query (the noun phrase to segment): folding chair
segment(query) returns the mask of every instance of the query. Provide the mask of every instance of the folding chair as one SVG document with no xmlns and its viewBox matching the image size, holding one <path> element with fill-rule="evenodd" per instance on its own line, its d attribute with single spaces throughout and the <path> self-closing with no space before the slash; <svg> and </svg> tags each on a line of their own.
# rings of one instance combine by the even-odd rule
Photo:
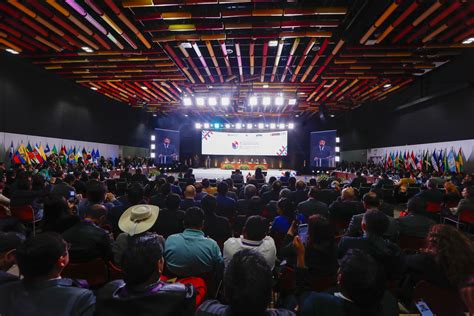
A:
<svg viewBox="0 0 474 316">
<path fill-rule="evenodd" d="M 96 258 L 89 261 L 83 262 L 73 263 L 69 263 L 64 269 L 61 275 L 66 278 L 77 279 L 81 279 L 86 280 L 91 288 L 96 288 L 101 286 L 108 282 L 108 266 L 104 260 L 100 258 Z"/>
<path fill-rule="evenodd" d="M 21 206 L 11 206 L 10 210 L 11 214 L 11 216 L 16 218 L 23 222 L 28 224 L 32 224 L 33 232 L 33 237 L 36 233 L 36 223 L 40 221 L 40 219 L 36 219 L 35 216 L 35 212 L 32 206 L 30 205 L 25 205 Z"/>
</svg>

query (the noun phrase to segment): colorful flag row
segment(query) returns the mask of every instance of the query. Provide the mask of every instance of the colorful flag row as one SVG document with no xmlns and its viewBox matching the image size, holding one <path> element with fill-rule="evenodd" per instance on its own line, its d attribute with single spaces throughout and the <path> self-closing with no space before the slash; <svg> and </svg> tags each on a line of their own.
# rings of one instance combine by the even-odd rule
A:
<svg viewBox="0 0 474 316">
<path fill-rule="evenodd" d="M 391 168 L 411 170 L 421 170 L 443 172 L 455 172 L 459 173 L 464 171 L 464 164 L 465 160 L 462 148 L 456 153 L 453 147 L 449 151 L 446 149 L 437 151 L 435 148 L 431 154 L 431 150 L 424 150 L 415 155 L 414 151 L 404 150 L 406 151 L 387 152 L 383 162 L 385 168 Z"/>
</svg>

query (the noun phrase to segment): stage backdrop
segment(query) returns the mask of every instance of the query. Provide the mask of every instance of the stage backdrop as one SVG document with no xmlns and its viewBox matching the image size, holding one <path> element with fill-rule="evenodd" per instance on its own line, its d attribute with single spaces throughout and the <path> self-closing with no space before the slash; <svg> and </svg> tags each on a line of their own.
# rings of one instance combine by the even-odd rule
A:
<svg viewBox="0 0 474 316">
<path fill-rule="evenodd" d="M 337 130 L 327 130 L 325 131 L 311 132 L 310 145 L 310 162 L 312 167 L 335 167 L 335 161 L 336 151 L 335 153 Z"/>
<path fill-rule="evenodd" d="M 373 161 L 378 164 L 392 163 L 401 155 L 406 163 L 415 164 L 426 159 L 436 169 L 443 171 L 447 169 L 450 171 L 465 171 L 470 172 L 474 171 L 474 139 L 466 140 L 408 145 L 367 149 L 367 159 Z"/>
<path fill-rule="evenodd" d="M 251 133 L 245 132 L 228 132 L 220 131 L 202 130 L 202 154 L 207 155 L 225 155 L 234 156 L 238 155 L 255 156 L 287 156 L 288 152 L 287 145 L 288 131 L 260 132 Z"/>
<path fill-rule="evenodd" d="M 152 148 L 154 144 L 155 146 L 156 157 L 155 160 L 158 164 L 170 164 L 174 161 L 179 160 L 180 142 L 180 132 L 176 130 L 163 129 L 155 128 L 155 142 L 152 142 Z"/>
</svg>

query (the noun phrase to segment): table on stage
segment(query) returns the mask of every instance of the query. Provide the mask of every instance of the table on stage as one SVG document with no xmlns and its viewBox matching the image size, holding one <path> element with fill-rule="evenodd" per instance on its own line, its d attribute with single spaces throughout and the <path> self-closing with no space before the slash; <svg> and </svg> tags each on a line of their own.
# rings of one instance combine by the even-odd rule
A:
<svg viewBox="0 0 474 316">
<path fill-rule="evenodd" d="M 267 170 L 269 166 L 267 163 L 250 163 L 226 162 L 222 162 L 220 166 L 221 169 L 230 169 L 229 166 L 232 166 L 232 169 L 236 169 L 247 170 L 247 169 L 242 169 L 242 166 L 248 166 L 248 171 L 249 170 L 254 170 L 258 167 L 263 168 L 261 169 Z"/>
</svg>

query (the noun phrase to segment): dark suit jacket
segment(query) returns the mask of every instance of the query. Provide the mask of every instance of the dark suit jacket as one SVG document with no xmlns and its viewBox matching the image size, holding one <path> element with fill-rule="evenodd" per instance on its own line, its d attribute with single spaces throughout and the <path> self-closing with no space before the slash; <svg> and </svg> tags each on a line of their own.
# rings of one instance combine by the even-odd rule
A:
<svg viewBox="0 0 474 316">
<path fill-rule="evenodd" d="M 247 213 L 249 202 L 249 200 L 243 199 L 239 199 L 236 204 L 236 208 L 238 215 L 246 215 Z"/>
<path fill-rule="evenodd" d="M 185 212 L 181 210 L 169 210 L 165 208 L 160 210 L 159 215 L 159 219 L 155 223 L 152 230 L 166 238 L 170 235 L 183 232 L 184 228 L 183 221 Z"/>
<path fill-rule="evenodd" d="M 167 148 L 166 148 L 164 143 L 161 143 L 157 145 L 157 154 L 159 155 L 170 156 L 174 154 L 176 154 L 176 146 L 173 144 L 169 144 Z"/>
<path fill-rule="evenodd" d="M 359 237 L 363 236 L 363 232 L 361 226 L 362 221 L 364 213 L 358 214 L 352 217 L 346 232 L 346 236 Z M 389 220 L 389 226 L 387 230 L 383 236 L 393 241 L 397 241 L 399 232 L 398 226 L 398 222 L 392 217 L 387 216 Z"/>
<path fill-rule="evenodd" d="M 94 312 L 95 297 L 92 291 L 85 289 L 74 287 L 71 279 L 56 279 L 41 282 L 29 285 L 24 284 L 22 281 L 12 282 L 0 286 L 0 314 L 3 316 L 20 316 L 43 315 L 68 316 L 92 316 Z"/>
<path fill-rule="evenodd" d="M 231 237 L 232 233 L 229 222 L 227 218 L 222 216 L 218 216 L 214 214 L 215 215 L 206 215 L 203 230 L 205 234 L 216 241 L 221 246 L 227 239 Z"/>
<path fill-rule="evenodd" d="M 75 194 L 76 191 L 75 188 L 71 186 L 64 182 L 61 182 L 61 183 L 54 185 L 54 186 L 51 192 L 52 194 L 64 197 L 65 199 L 69 199 L 70 197 L 70 193 L 72 190 Z"/>
<path fill-rule="evenodd" d="M 339 199 L 332 203 L 329 207 L 329 214 L 331 218 L 339 220 L 348 221 L 356 214 L 364 213 L 365 211 L 361 202 L 357 201 L 343 201 Z"/>
<path fill-rule="evenodd" d="M 0 270 L 0 285 L 11 282 L 16 281 L 17 281 L 20 279 L 16 276 L 11 274 L 4 271 Z"/>
<path fill-rule="evenodd" d="M 320 158 L 323 159 L 328 157 L 331 156 L 331 148 L 328 146 L 327 145 L 322 148 L 322 150 L 319 145 L 315 147 L 314 152 L 316 158 Z"/>
<path fill-rule="evenodd" d="M 339 196 L 339 193 L 334 190 L 330 189 L 323 189 L 317 192 L 316 199 L 320 201 L 329 205 L 335 201 L 336 201 Z"/>
<path fill-rule="evenodd" d="M 290 196 L 291 198 L 295 203 L 297 205 L 302 202 L 308 199 L 308 191 L 306 190 L 297 190 L 293 192 L 292 192 Z"/>
<path fill-rule="evenodd" d="M 234 182 L 235 183 L 244 183 L 244 176 L 241 174 L 233 174 L 232 173 L 231 178 Z"/>
<path fill-rule="evenodd" d="M 182 200 L 180 204 L 180 209 L 185 211 L 186 210 L 191 207 L 196 206 L 198 206 L 198 203 L 193 199 L 188 199 L 186 198 Z"/>
<path fill-rule="evenodd" d="M 367 179 L 365 177 L 361 176 L 360 176 L 353 179 L 352 180 L 350 184 L 351 186 L 355 188 L 359 188 L 362 184 L 367 184 Z"/>
<path fill-rule="evenodd" d="M 327 205 L 324 203 L 312 198 L 309 198 L 309 199 L 298 204 L 297 208 L 300 214 L 302 214 L 305 216 L 306 220 L 312 215 L 320 214 L 321 215 L 328 217 L 329 214 Z"/>
<path fill-rule="evenodd" d="M 217 214 L 221 216 L 224 216 L 230 219 L 231 218 L 235 216 L 236 208 L 236 201 L 230 197 L 219 194 L 218 193 L 216 197 L 217 203 Z"/>
<path fill-rule="evenodd" d="M 279 199 L 279 192 L 272 190 L 269 191 L 264 193 L 263 192 L 262 199 L 265 205 L 266 204 L 270 201 L 278 201 Z"/>
<path fill-rule="evenodd" d="M 444 198 L 444 194 L 441 190 L 435 189 L 429 189 L 422 191 L 416 195 L 418 196 L 425 200 L 426 202 L 441 203 L 443 202 Z"/>
<path fill-rule="evenodd" d="M 221 304 L 218 300 L 207 300 L 200 306 L 196 312 L 195 316 L 223 316 L 232 315 L 230 307 L 226 305 Z M 293 316 L 296 314 L 288 310 L 282 309 L 267 309 L 264 316 Z"/>
<path fill-rule="evenodd" d="M 410 214 L 404 217 L 400 217 L 395 220 L 398 224 L 399 231 L 400 235 L 415 237 L 422 238 L 426 237 L 432 225 L 436 224 L 435 221 L 425 216 L 416 214 Z"/>
</svg>

